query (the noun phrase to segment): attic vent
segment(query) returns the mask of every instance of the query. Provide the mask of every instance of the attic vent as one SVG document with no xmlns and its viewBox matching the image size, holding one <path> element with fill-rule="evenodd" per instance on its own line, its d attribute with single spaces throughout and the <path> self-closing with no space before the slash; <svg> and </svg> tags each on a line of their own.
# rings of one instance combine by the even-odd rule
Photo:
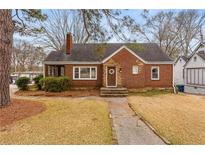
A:
<svg viewBox="0 0 205 154">
<path fill-rule="evenodd" d="M 198 57 L 194 57 L 194 62 L 196 62 L 197 58 Z"/>
</svg>

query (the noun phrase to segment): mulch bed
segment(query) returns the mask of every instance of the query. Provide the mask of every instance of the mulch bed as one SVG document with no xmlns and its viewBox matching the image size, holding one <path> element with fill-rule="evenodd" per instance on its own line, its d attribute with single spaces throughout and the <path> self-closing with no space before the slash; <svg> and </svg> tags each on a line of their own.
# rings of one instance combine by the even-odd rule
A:
<svg viewBox="0 0 205 154">
<path fill-rule="evenodd" d="M 11 104 L 7 106 L 3 107 L 0 108 L 0 128 L 4 128 L 2 127 L 5 126 L 28 117 L 36 115 L 46 110 L 46 105 L 43 104 L 43 103 L 27 100 L 16 99 L 12 99 Z"/>
<path fill-rule="evenodd" d="M 99 90 L 69 90 L 71 91 L 59 92 L 53 92 L 37 91 L 19 91 L 15 92 L 15 95 L 22 96 L 41 96 L 56 97 L 79 97 L 94 96 L 99 96 Z"/>
</svg>

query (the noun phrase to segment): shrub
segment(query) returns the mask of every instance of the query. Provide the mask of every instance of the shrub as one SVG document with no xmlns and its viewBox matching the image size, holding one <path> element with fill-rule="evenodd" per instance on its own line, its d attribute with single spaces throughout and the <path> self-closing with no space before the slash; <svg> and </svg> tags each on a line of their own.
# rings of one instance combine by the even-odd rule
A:
<svg viewBox="0 0 205 154">
<path fill-rule="evenodd" d="M 39 81 L 43 78 L 43 77 L 42 73 L 41 75 L 39 75 L 34 78 L 33 79 L 35 83 L 36 87 L 37 85 L 38 90 L 41 90 L 42 89 L 41 85 Z"/>
<path fill-rule="evenodd" d="M 60 92 L 68 90 L 69 86 L 69 78 L 67 77 L 48 77 L 40 79 L 40 81 L 39 81 L 41 86 L 43 90 L 50 92 Z"/>
<path fill-rule="evenodd" d="M 28 86 L 30 79 L 27 77 L 21 77 L 19 78 L 18 78 L 16 82 L 17 86 L 20 90 L 28 90 Z"/>
<path fill-rule="evenodd" d="M 45 82 L 45 78 L 41 78 L 39 81 L 39 85 L 41 86 L 41 90 L 42 90 L 46 89 L 43 87 L 45 87 L 44 82 Z"/>
</svg>

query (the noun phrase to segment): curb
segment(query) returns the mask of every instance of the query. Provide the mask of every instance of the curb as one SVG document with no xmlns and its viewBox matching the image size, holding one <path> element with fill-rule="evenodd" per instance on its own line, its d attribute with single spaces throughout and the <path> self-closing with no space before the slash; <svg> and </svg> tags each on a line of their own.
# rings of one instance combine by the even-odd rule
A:
<svg viewBox="0 0 205 154">
<path fill-rule="evenodd" d="M 138 118 L 144 122 L 160 139 L 162 139 L 163 142 L 168 145 L 171 145 L 171 142 L 169 141 L 157 132 L 157 130 L 146 121 L 148 120 L 146 120 L 141 116 L 135 112 L 132 106 L 128 103 L 129 106 Z"/>
</svg>

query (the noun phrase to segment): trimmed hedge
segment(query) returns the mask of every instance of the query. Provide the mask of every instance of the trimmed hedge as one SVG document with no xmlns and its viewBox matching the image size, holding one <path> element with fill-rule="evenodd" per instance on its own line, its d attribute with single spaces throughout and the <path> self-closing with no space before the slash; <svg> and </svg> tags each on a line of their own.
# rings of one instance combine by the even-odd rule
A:
<svg viewBox="0 0 205 154">
<path fill-rule="evenodd" d="M 48 92 L 60 92 L 65 91 L 69 89 L 69 78 L 67 77 L 48 77 L 40 79 L 40 81 L 39 81 L 42 88 L 44 90 Z"/>
<path fill-rule="evenodd" d="M 30 81 L 31 80 L 27 77 L 22 77 L 18 78 L 16 82 L 17 86 L 20 90 L 28 90 L 28 85 Z"/>
<path fill-rule="evenodd" d="M 39 75 L 34 78 L 33 77 L 33 82 L 34 80 L 36 87 L 37 85 L 38 90 L 41 90 L 42 88 L 40 82 L 39 83 L 40 79 L 44 78 L 43 77 L 42 73 L 41 75 Z"/>
</svg>

